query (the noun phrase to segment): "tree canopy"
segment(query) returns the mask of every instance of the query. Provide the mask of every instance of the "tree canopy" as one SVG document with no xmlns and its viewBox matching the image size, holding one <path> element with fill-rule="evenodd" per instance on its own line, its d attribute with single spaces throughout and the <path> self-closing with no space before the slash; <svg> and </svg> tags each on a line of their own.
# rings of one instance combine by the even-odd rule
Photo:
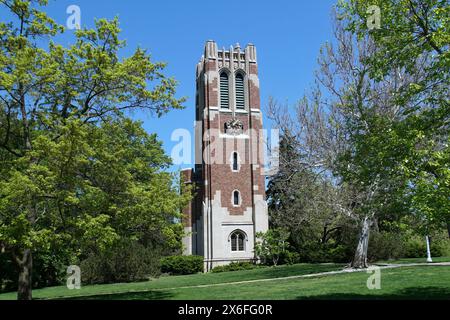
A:
<svg viewBox="0 0 450 320">
<path fill-rule="evenodd" d="M 1 5 L 9 11 L 12 20 L 0 22 L 0 244 L 2 252 L 11 253 L 19 267 L 19 299 L 31 299 L 32 254 L 47 250 L 52 246 L 64 246 L 73 250 L 72 260 L 89 251 L 100 251 L 121 238 L 134 239 L 143 242 L 163 242 L 174 248 L 179 245 L 180 229 L 174 221 L 188 197 L 181 194 L 173 175 L 166 172 L 170 162 L 156 136 L 145 133 L 140 122 L 133 122 L 127 118 L 127 111 L 139 110 L 160 116 L 173 109 L 181 109 L 184 98 L 175 97 L 176 81 L 164 75 L 165 64 L 152 61 L 146 50 L 139 48 L 129 57 L 121 58 L 120 51 L 127 44 L 119 38 L 119 20 L 98 19 L 94 29 L 76 30 L 74 44 L 66 47 L 55 42 L 54 37 L 65 30 L 42 10 L 48 1 L 1 0 Z"/>
</svg>

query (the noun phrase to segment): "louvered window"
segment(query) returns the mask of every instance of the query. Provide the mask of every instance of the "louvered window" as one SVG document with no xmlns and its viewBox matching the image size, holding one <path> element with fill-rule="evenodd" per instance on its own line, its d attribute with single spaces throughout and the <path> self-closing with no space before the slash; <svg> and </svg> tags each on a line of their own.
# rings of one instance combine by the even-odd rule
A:
<svg viewBox="0 0 450 320">
<path fill-rule="evenodd" d="M 228 76 L 226 72 L 222 72 L 220 75 L 220 104 L 221 108 L 229 108 L 229 81 Z"/>
<path fill-rule="evenodd" d="M 239 72 L 236 76 L 236 108 L 239 109 L 245 109 L 245 103 L 244 84 L 244 78 L 242 74 L 240 73 Z"/>
</svg>

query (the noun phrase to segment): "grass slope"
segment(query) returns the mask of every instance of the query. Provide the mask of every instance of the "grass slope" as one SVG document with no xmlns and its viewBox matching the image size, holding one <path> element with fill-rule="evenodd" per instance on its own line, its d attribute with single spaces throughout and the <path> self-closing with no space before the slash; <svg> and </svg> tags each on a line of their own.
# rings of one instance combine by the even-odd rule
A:
<svg viewBox="0 0 450 320">
<path fill-rule="evenodd" d="M 443 267 L 422 266 L 424 267 L 409 267 L 396 269 L 382 270 L 381 290 L 369 290 L 366 285 L 369 275 L 364 272 L 326 276 L 314 278 L 301 279 L 291 279 L 268 282 L 233 285 L 218 287 L 187 289 L 179 289 L 162 292 L 150 292 L 132 295 L 111 296 L 110 299 L 154 299 L 154 294 L 164 295 L 164 299 L 234 299 L 238 300 L 253 299 L 269 299 L 273 300 L 284 299 L 450 299 L 450 267 Z"/>
<path fill-rule="evenodd" d="M 225 286 L 194 288 L 183 288 L 167 290 L 151 290 L 147 292 L 92 296 L 88 299 L 102 299 L 151 300 L 155 299 L 216 300 L 244 300 L 259 299 L 263 300 L 294 299 L 429 299 L 443 299 L 450 300 L 450 267 L 436 266 L 422 266 L 418 267 L 410 267 L 382 270 L 381 290 L 369 290 L 366 285 L 369 275 L 364 272 L 360 272 L 348 274 L 340 274 L 313 278 L 283 279 L 268 282 L 241 284 L 232 284 Z"/>
<path fill-rule="evenodd" d="M 100 285 L 88 285 L 84 286 L 79 290 L 68 290 L 66 286 L 51 287 L 42 289 L 37 289 L 33 290 L 33 298 L 38 299 L 51 299 L 63 297 L 77 297 L 95 295 L 104 295 L 137 291 L 142 291 L 190 286 L 204 285 L 252 280 L 283 277 L 331 271 L 342 269 L 343 264 L 299 264 L 295 265 L 286 265 L 275 267 L 263 267 L 250 270 L 216 273 L 200 274 L 181 276 L 169 276 L 145 282 L 131 283 L 123 283 Z M 0 294 L 0 300 L 10 300 L 16 298 L 16 293 Z M 164 299 L 164 294 L 160 296 Z"/>
<path fill-rule="evenodd" d="M 55 299 L 59 298 L 80 299 L 113 299 L 140 300 L 167 299 L 208 300 L 215 299 L 219 300 L 277 299 L 445 299 L 450 300 L 450 266 L 423 266 L 381 270 L 381 290 L 369 290 L 366 285 L 369 275 L 365 272 L 348 273 L 308 278 L 286 279 L 277 278 L 331 271 L 342 269 L 342 265 L 330 264 L 299 264 L 290 266 L 281 266 L 274 268 L 259 268 L 252 270 L 221 273 L 200 274 L 187 276 L 166 277 L 146 282 L 122 284 L 83 286 L 81 290 L 69 290 L 63 286 L 34 290 L 34 298 L 41 299 Z M 259 282 L 240 284 L 225 284 L 232 282 L 276 278 L 278 280 Z M 0 294 L 0 299 L 15 299 L 16 293 Z M 394 263 L 423 262 L 422 260 L 403 259 Z M 205 287 L 192 287 L 200 285 L 221 284 L 225 285 Z M 443 258 L 438 261 L 449 261 L 449 258 Z"/>
</svg>

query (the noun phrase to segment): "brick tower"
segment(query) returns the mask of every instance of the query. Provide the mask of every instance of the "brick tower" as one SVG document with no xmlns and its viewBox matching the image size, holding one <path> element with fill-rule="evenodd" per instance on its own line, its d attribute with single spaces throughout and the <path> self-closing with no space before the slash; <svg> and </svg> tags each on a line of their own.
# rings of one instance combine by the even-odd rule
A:
<svg viewBox="0 0 450 320">
<path fill-rule="evenodd" d="M 197 66 L 196 75 L 196 104 L 195 151 L 196 163 L 195 168 L 182 171 L 185 183 L 193 183 L 195 187 L 195 196 L 192 202 L 184 211 L 183 222 L 187 236 L 183 239 L 185 254 L 204 255 L 205 270 L 209 272 L 213 267 L 236 261 L 250 261 L 255 259 L 254 246 L 256 232 L 268 230 L 268 219 L 265 189 L 263 157 L 262 120 L 260 104 L 259 82 L 255 47 L 249 43 L 243 52 L 239 45 L 231 46 L 229 50 L 219 49 L 214 41 L 208 41 L 205 46 L 204 54 Z"/>
</svg>

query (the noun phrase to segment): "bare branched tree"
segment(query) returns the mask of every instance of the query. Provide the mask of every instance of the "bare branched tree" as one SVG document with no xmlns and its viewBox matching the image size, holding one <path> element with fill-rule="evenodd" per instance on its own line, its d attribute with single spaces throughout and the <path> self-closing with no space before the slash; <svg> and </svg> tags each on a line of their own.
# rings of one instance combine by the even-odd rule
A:
<svg viewBox="0 0 450 320">
<path fill-rule="evenodd" d="M 378 156 L 384 147 L 380 134 L 385 134 L 389 138 L 389 126 L 403 117 L 406 111 L 414 108 L 408 103 L 399 104 L 396 100 L 396 93 L 419 81 L 420 72 L 409 72 L 403 69 L 396 70 L 380 81 L 373 80 L 370 75 L 370 67 L 366 60 L 378 50 L 369 38 L 358 39 L 350 32 L 346 31 L 346 23 L 335 18 L 334 23 L 335 44 L 326 44 L 321 50 L 313 90 L 292 108 L 285 104 L 280 104 L 274 99 L 270 99 L 268 105 L 268 116 L 286 137 L 290 137 L 289 144 L 297 150 L 298 159 L 280 159 L 281 165 L 294 168 L 292 172 L 310 170 L 322 178 L 327 179 L 335 187 L 327 198 L 328 204 L 337 215 L 343 215 L 352 219 L 359 225 L 360 234 L 352 265 L 355 269 L 367 267 L 367 255 L 370 229 L 379 215 L 392 209 L 393 205 L 400 205 L 392 199 L 404 188 L 406 181 L 396 173 L 395 163 Z M 427 62 L 427 57 L 423 57 L 417 63 L 417 71 Z"/>
</svg>

